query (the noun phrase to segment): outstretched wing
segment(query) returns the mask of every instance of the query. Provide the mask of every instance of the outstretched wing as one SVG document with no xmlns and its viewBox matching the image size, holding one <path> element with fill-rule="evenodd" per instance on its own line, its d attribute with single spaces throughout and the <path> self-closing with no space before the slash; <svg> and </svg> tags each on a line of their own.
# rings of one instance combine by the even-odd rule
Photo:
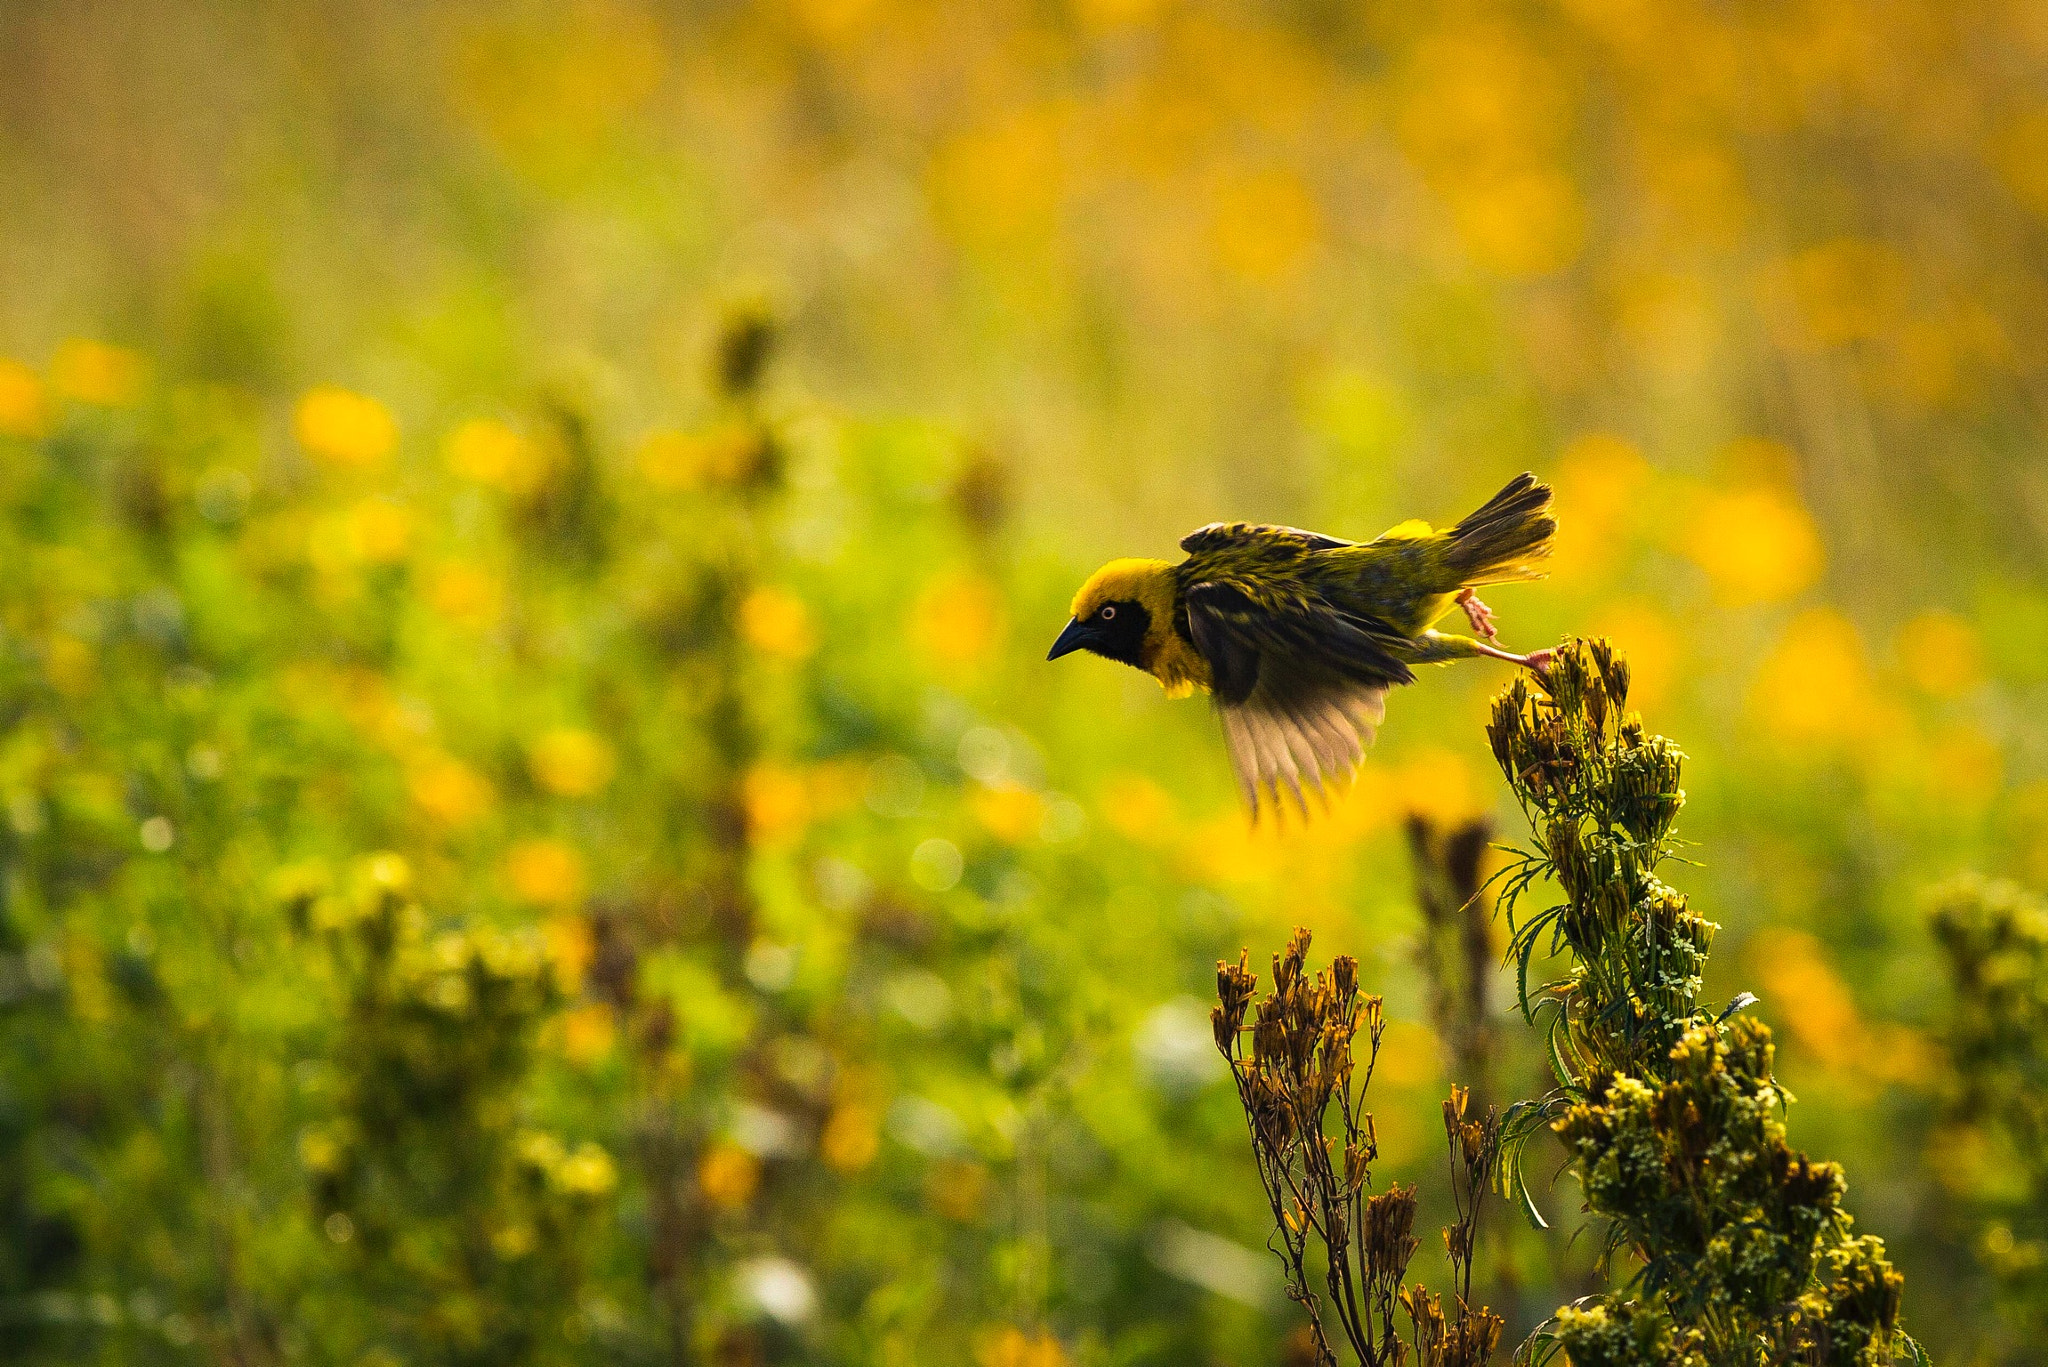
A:
<svg viewBox="0 0 2048 1367">
<path fill-rule="evenodd" d="M 1362 759 L 1384 715 L 1384 697 L 1388 687 L 1413 681 L 1412 670 L 1393 652 L 1406 642 L 1382 623 L 1340 610 L 1312 593 L 1257 589 L 1243 582 L 1218 579 L 1191 585 L 1185 593 L 1191 635 L 1211 668 L 1212 686 L 1241 787 L 1256 817 L 1262 793 L 1270 791 L 1277 806 L 1283 785 L 1306 813 L 1305 793 L 1348 775 Z"/>
<path fill-rule="evenodd" d="M 1283 788 L 1306 818 L 1309 791 L 1326 798 L 1326 789 L 1353 775 L 1384 718 L 1387 686 L 1325 681 L 1311 681 L 1262 679 L 1243 704 L 1219 706 L 1218 711 L 1235 772 L 1254 821 L 1258 817 L 1262 795 L 1269 794 L 1276 812 L 1280 807 Z"/>
</svg>

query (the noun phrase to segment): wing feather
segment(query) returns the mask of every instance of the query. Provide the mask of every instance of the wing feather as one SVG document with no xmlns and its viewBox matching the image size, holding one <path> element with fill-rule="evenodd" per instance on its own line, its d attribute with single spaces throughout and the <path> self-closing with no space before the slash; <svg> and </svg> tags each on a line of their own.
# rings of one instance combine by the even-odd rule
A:
<svg viewBox="0 0 2048 1367">
<path fill-rule="evenodd" d="M 1213 522 L 1196 529 L 1182 539 L 1180 548 L 1191 554 L 1259 542 L 1293 551 L 1319 551 L 1351 546 L 1358 543 L 1320 533 L 1287 526 L 1241 522 Z"/>
<path fill-rule="evenodd" d="M 1283 679 L 1277 682 L 1263 679 L 1240 704 L 1220 703 L 1218 709 L 1227 746 L 1240 786 L 1255 821 L 1262 802 L 1269 798 L 1277 813 L 1285 792 L 1307 817 L 1310 792 L 1327 807 L 1331 789 L 1354 775 L 1383 718 L 1387 686 L 1330 679 L 1312 681 Z"/>
</svg>

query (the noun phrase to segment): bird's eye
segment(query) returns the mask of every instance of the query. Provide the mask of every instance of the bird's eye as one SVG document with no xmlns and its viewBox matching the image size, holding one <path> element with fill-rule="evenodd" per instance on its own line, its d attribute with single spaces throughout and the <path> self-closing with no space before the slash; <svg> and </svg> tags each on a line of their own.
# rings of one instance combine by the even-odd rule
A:
<svg viewBox="0 0 2048 1367">
<path fill-rule="evenodd" d="M 1116 608 L 1112 605 L 1106 605 L 1101 608 L 1099 615 L 1101 619 L 1106 621 L 1115 619 L 1116 613 Z"/>
</svg>

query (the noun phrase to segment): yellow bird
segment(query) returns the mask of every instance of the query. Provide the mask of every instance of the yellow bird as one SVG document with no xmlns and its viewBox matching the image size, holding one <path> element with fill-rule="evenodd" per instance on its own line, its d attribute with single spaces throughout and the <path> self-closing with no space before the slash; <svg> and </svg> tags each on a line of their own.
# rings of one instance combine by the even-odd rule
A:
<svg viewBox="0 0 2048 1367">
<path fill-rule="evenodd" d="M 1552 490 L 1525 472 L 1448 531 L 1411 519 L 1365 544 L 1286 527 L 1244 523 L 1210 523 L 1181 541 L 1186 560 L 1119 559 L 1102 567 L 1083 585 L 1048 660 L 1082 649 L 1145 670 L 1175 698 L 1203 689 L 1213 692 L 1235 770 L 1254 818 L 1267 791 L 1277 808 L 1283 787 L 1307 815 L 1305 795 L 1354 772 L 1382 721 L 1388 688 L 1414 681 L 1413 665 L 1485 656 L 1540 670 L 1551 656 L 1548 650 L 1521 655 L 1499 648 L 1490 610 L 1473 593 L 1481 585 L 1541 578 L 1558 525 L 1550 513 Z M 1432 629 L 1454 606 L 1461 607 L 1480 640 Z"/>
</svg>

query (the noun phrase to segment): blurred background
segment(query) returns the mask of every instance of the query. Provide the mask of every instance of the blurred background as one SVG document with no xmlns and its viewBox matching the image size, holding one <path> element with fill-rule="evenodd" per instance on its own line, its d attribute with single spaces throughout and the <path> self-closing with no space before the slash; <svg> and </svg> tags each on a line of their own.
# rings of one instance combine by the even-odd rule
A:
<svg viewBox="0 0 2048 1367">
<path fill-rule="evenodd" d="M 1563 533 L 1552 579 L 1489 594 L 1513 647 L 1609 632 L 1631 659 L 1646 723 L 1687 750 L 1693 905 L 1721 923 L 1707 994 L 1754 990 L 1779 1037 L 1794 1143 L 1848 1166 L 1851 1206 L 1908 1275 L 1906 1322 L 1945 1361 L 2040 1361 L 1998 1303 L 2015 1164 L 1952 1106 L 1948 987 L 1922 913 L 1925 887 L 1961 868 L 2048 885 L 2048 10 L 2032 0 L 1566 0 L 1426 6 L 1128 0 L 465 3 L 15 0 L 0 8 L 0 1213 L 0 1339 L 17 1362 L 1137 1364 L 1285 1362 L 1296 1348 L 1235 1098 L 1208 1034 L 1214 960 L 1313 927 L 1318 954 L 1352 952 L 1393 1018 L 1372 1092 L 1384 1181 L 1420 1181 L 1426 1227 L 1448 1219 L 1438 1106 L 1466 1056 L 1435 1009 L 1408 817 L 1523 833 L 1481 737 L 1495 665 L 1436 671 L 1402 695 L 1353 795 L 1310 830 L 1248 827 L 1209 711 L 1101 660 L 1041 661 L 1084 574 L 1216 519 L 1270 520 L 1365 538 L 1408 516 L 1451 522 L 1525 467 L 1556 483 Z M 1517 1337 L 1598 1278 L 1553 1158 L 1530 1176 L 1554 1233 L 1497 1222 L 1488 1292 Z M 1490 984 L 1491 1100 L 1535 1095 L 1548 1081 L 1506 973 Z M 1442 1282 L 1433 1231 L 1414 1267 Z"/>
</svg>

